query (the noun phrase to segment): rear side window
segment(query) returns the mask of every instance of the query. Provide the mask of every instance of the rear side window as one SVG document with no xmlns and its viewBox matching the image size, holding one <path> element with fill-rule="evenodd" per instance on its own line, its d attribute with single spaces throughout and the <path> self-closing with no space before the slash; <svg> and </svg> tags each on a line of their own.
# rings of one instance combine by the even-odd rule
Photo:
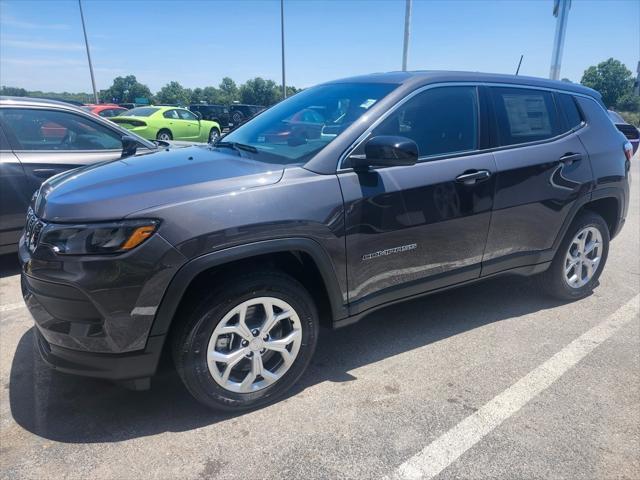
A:
<svg viewBox="0 0 640 480">
<path fill-rule="evenodd" d="M 561 129 L 552 93 L 539 90 L 515 88 L 492 88 L 497 124 L 499 142 L 501 146 L 525 143 L 549 139 L 559 134 Z"/>
<path fill-rule="evenodd" d="M 565 119 L 567 123 L 568 131 L 578 126 L 582 123 L 582 118 L 574 99 L 572 95 L 566 94 L 558 94 L 560 106 L 564 114 Z"/>
<path fill-rule="evenodd" d="M 408 137 L 416 142 L 420 157 L 425 157 L 465 152 L 474 150 L 478 148 L 478 113 L 477 90 L 475 86 L 457 86 L 453 87 L 439 87 L 426 90 L 407 101 L 373 130 L 373 136 L 382 135 L 388 135 Z"/>
</svg>

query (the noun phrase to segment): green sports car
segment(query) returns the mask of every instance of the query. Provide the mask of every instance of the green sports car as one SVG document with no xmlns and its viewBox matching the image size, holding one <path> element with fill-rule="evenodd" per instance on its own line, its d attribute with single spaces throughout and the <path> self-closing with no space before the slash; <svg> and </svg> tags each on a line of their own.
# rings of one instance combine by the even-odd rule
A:
<svg viewBox="0 0 640 480">
<path fill-rule="evenodd" d="M 169 106 L 146 106 L 137 107 L 122 113 L 122 115 L 110 118 L 110 120 L 148 140 L 178 140 L 213 143 L 219 138 L 221 131 L 219 124 L 213 121 L 203 120 L 192 112 L 184 108 Z"/>
</svg>

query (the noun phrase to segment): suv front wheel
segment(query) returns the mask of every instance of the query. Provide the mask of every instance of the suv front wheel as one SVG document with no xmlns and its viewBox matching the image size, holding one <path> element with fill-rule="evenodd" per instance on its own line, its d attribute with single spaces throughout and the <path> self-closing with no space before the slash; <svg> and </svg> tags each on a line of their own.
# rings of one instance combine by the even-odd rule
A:
<svg viewBox="0 0 640 480">
<path fill-rule="evenodd" d="M 302 285 L 291 277 L 279 272 L 260 272 L 235 277 L 204 299 L 183 319 L 175 319 L 182 322 L 173 336 L 173 355 L 177 370 L 186 387 L 197 400 L 212 408 L 234 411 L 257 407 L 268 403 L 282 395 L 297 381 L 308 365 L 316 347 L 319 321 L 313 299 Z"/>
<path fill-rule="evenodd" d="M 573 222 L 566 234 L 548 270 L 539 276 L 543 289 L 553 296 L 562 300 L 574 300 L 582 298 L 590 294 L 595 287 L 606 262 L 608 255 L 610 238 L 608 226 L 601 216 L 591 211 L 582 211 Z"/>
</svg>

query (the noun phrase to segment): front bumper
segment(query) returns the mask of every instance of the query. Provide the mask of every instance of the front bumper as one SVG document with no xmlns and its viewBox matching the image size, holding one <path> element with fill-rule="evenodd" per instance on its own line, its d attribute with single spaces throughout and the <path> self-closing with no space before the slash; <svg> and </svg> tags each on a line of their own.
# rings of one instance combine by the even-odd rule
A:
<svg viewBox="0 0 640 480">
<path fill-rule="evenodd" d="M 38 246 L 34 252 L 28 251 L 22 238 L 19 245 L 19 254 L 22 267 L 21 279 L 23 298 L 34 320 L 37 332 L 37 346 L 45 361 L 53 367 L 65 372 L 114 380 L 138 379 L 151 376 L 156 371 L 165 335 L 149 336 L 157 309 L 169 282 L 186 259 L 160 236 L 156 234 L 139 247 L 122 255 L 108 256 L 59 256 L 45 246 Z"/>
<path fill-rule="evenodd" d="M 45 339 L 37 326 L 34 335 L 35 346 L 45 363 L 53 369 L 66 373 L 105 379 L 115 381 L 123 381 L 147 378 L 154 375 L 161 355 L 165 337 L 165 335 L 149 337 L 146 348 L 142 351 L 123 354 L 110 354 L 87 352 L 69 349 L 51 344 Z"/>
</svg>

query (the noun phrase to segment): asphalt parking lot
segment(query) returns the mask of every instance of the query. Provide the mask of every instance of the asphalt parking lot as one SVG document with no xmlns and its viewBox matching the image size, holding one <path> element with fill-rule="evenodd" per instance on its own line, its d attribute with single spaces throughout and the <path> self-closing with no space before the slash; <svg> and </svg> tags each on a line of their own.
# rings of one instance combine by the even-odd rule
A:
<svg viewBox="0 0 640 480">
<path fill-rule="evenodd" d="M 640 291 L 639 156 L 633 159 L 634 181 L 628 223 L 612 244 L 608 263 L 594 294 L 576 303 L 561 303 L 539 295 L 530 279 L 503 277 L 384 309 L 343 330 L 323 332 L 313 364 L 290 396 L 274 405 L 236 417 L 209 412 L 193 400 L 170 369 L 163 369 L 148 392 L 131 392 L 105 382 L 60 374 L 47 369 L 32 351 L 32 321 L 21 302 L 17 264 L 13 256 L 0 258 L 0 478 L 92 478 L 97 479 L 164 478 L 277 479 L 388 478 L 640 479 L 640 331 L 638 296 Z"/>
</svg>

